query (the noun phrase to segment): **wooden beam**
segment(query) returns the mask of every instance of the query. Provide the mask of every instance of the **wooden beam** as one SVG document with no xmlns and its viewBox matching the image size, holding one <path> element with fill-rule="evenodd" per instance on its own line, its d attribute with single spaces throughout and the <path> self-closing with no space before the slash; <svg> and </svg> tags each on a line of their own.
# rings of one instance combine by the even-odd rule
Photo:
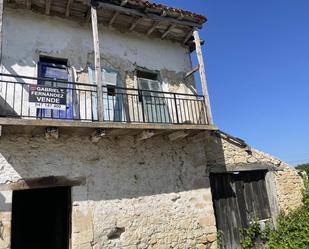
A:
<svg viewBox="0 0 309 249">
<path fill-rule="evenodd" d="M 115 5 L 102 2 L 98 2 L 99 6 L 103 8 L 103 9 L 107 9 L 113 11 L 117 11 L 125 14 L 132 15 L 139 17 L 142 17 L 150 19 L 157 21 L 168 23 L 174 23 L 178 25 L 182 25 L 186 26 L 197 27 L 199 28 L 203 26 L 199 24 L 191 21 L 181 20 L 180 20 L 170 17 L 148 13 L 143 13 L 137 10 Z"/>
<path fill-rule="evenodd" d="M 183 44 L 186 44 L 193 35 L 193 33 L 195 29 L 194 27 L 188 34 L 185 38 L 183 42 Z"/>
<path fill-rule="evenodd" d="M 66 178 L 68 177 L 58 176 L 47 176 L 49 177 L 31 178 L 26 178 L 18 179 L 17 181 L 1 184 L 0 185 L 0 191 L 15 190 L 35 189 L 40 188 L 61 187 L 76 186 L 85 185 L 86 183 L 86 177 Z"/>
<path fill-rule="evenodd" d="M 188 72 L 186 74 L 184 78 L 187 78 L 199 70 L 199 66 L 196 66 L 196 67 L 192 69 Z"/>
<path fill-rule="evenodd" d="M 55 127 L 49 127 L 45 129 L 45 138 L 48 140 L 58 140 L 59 138 L 59 128 Z"/>
<path fill-rule="evenodd" d="M 156 132 L 153 130 L 146 130 L 144 131 L 143 131 L 135 138 L 139 141 L 147 140 L 148 139 L 156 135 Z"/>
<path fill-rule="evenodd" d="M 128 0 L 122 0 L 120 6 L 125 6 L 128 2 Z"/>
<path fill-rule="evenodd" d="M 97 104 L 98 118 L 100 122 L 104 122 L 103 103 L 103 98 L 102 77 L 101 65 L 100 52 L 100 47 L 98 31 L 97 12 L 97 10 L 95 6 L 91 5 L 91 12 L 92 30 L 94 46 L 94 57 L 95 75 L 95 79 L 97 86 L 97 99 L 98 103 Z"/>
<path fill-rule="evenodd" d="M 211 107 L 208 90 L 206 75 L 205 68 L 202 51 L 201 44 L 201 42 L 198 31 L 196 29 L 193 33 L 194 37 L 194 40 L 196 48 L 196 52 L 199 65 L 199 69 L 201 84 L 203 94 L 205 99 L 206 111 L 207 118 L 208 122 L 209 125 L 213 125 L 213 119 L 212 114 Z"/>
<path fill-rule="evenodd" d="M 116 11 L 109 22 L 109 25 L 108 25 L 110 28 L 116 19 L 120 14 L 120 12 Z M 123 6 L 127 4 L 128 0 L 122 0 L 120 6 Z"/>
<path fill-rule="evenodd" d="M 0 0 L 0 63 L 2 66 L 2 54 L 3 38 L 3 16 L 4 4 L 4 0 Z"/>
<path fill-rule="evenodd" d="M 182 139 L 188 136 L 189 134 L 189 132 L 185 131 L 177 131 L 175 132 L 174 132 L 168 135 L 168 137 L 170 141 L 174 141 Z"/>
<path fill-rule="evenodd" d="M 109 22 L 108 26 L 111 27 L 114 22 L 119 15 L 120 13 L 119 12 L 115 12 Z"/>
<path fill-rule="evenodd" d="M 147 34 L 148 36 L 152 34 L 156 28 L 160 25 L 160 21 L 157 20 L 156 22 L 155 20 L 152 26 L 148 31 Z M 163 17 L 167 15 L 167 11 L 163 10 L 160 16 Z"/>
<path fill-rule="evenodd" d="M 155 21 L 150 29 L 148 30 L 147 34 L 148 36 L 152 34 L 155 29 L 159 26 L 160 22 L 159 21 Z"/>
<path fill-rule="evenodd" d="M 177 18 L 179 20 L 183 20 L 184 18 L 184 16 L 181 12 Z"/>
<path fill-rule="evenodd" d="M 70 12 L 72 4 L 73 4 L 74 0 L 68 0 L 66 8 L 65 16 L 68 17 L 70 16 Z"/>
<path fill-rule="evenodd" d="M 172 29 L 176 27 L 176 24 L 171 24 L 169 27 L 164 33 L 161 37 L 161 39 L 163 39 L 169 34 Z"/>
<path fill-rule="evenodd" d="M 130 32 L 132 32 L 142 19 L 143 18 L 136 18 L 136 19 L 131 25 L 129 29 Z"/>
<path fill-rule="evenodd" d="M 26 3 L 27 10 L 28 8 L 30 11 L 32 4 L 32 0 L 27 0 Z"/>
<path fill-rule="evenodd" d="M 87 11 L 86 15 L 85 16 L 85 22 L 88 23 L 91 21 L 91 6 Z"/>
<path fill-rule="evenodd" d="M 46 15 L 50 15 L 51 3 L 52 0 L 45 0 L 45 13 Z"/>
<path fill-rule="evenodd" d="M 105 129 L 95 129 L 95 131 L 91 134 L 90 138 L 91 142 L 96 143 L 98 143 L 102 138 L 106 136 L 106 132 Z"/>
</svg>

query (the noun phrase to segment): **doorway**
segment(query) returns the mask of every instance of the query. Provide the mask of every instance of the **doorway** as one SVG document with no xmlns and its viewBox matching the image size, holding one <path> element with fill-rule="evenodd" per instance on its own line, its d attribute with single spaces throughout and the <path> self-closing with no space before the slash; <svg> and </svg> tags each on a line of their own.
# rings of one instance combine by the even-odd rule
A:
<svg viewBox="0 0 309 249">
<path fill-rule="evenodd" d="M 71 187 L 57 187 L 55 188 L 38 189 L 14 191 L 13 196 L 12 218 L 11 247 L 13 249 L 69 249 L 71 201 Z"/>
<path fill-rule="evenodd" d="M 240 230 L 242 228 L 247 228 L 253 219 L 264 220 L 271 218 L 271 214 L 265 181 L 265 178 L 267 171 L 259 170 L 255 171 L 249 171 L 226 173 L 210 174 L 210 178 L 217 228 L 223 238 L 223 249 L 234 249 L 239 247 L 241 239 Z"/>
<path fill-rule="evenodd" d="M 172 123 L 167 103 L 166 102 L 171 98 L 166 98 L 163 93 L 162 84 L 159 80 L 158 74 L 150 72 L 137 70 L 136 74 L 138 81 L 138 86 L 140 90 L 141 95 L 140 100 L 143 104 L 144 122 L 155 123 Z"/>
</svg>

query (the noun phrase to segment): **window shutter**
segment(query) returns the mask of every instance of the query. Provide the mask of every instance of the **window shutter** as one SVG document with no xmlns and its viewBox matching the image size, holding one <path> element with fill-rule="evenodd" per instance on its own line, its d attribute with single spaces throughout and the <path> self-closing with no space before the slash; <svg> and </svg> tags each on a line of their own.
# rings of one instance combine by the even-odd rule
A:
<svg viewBox="0 0 309 249">
<path fill-rule="evenodd" d="M 91 92 L 91 96 L 92 110 L 92 119 L 97 121 L 98 120 L 97 105 L 97 93 L 95 92 Z M 89 83 L 92 85 L 96 85 L 95 76 L 95 71 L 93 66 L 89 65 L 88 67 L 88 71 Z M 94 89 L 96 89 L 95 87 Z"/>
</svg>

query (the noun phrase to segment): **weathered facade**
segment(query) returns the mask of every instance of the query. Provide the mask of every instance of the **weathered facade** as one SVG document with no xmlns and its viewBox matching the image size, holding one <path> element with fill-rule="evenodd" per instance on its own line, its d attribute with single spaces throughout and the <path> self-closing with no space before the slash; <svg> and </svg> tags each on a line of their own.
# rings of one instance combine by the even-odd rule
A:
<svg viewBox="0 0 309 249">
<path fill-rule="evenodd" d="M 1 124 L 0 155 L 0 248 L 41 248 L 45 239 L 44 248 L 98 249 L 103 248 L 216 248 L 217 233 L 216 218 L 210 180 L 211 174 L 263 171 L 267 172 L 265 178 L 269 210 L 274 221 L 280 210 L 294 209 L 301 205 L 302 180 L 296 171 L 278 159 L 250 148 L 240 140 L 219 131 L 212 121 L 203 62 L 193 71 L 190 54 L 196 47 L 199 56 L 200 41 L 196 32 L 207 19 L 189 12 L 137 0 L 121 1 L 24 1 L 5 1 L 2 20 L 0 103 Z M 38 107 L 30 104 L 30 95 L 38 91 L 33 89 L 34 85 L 66 90 L 66 109 L 48 109 L 48 105 Z M 203 85 L 203 96 L 197 95 L 193 72 L 199 71 Z M 98 19 L 98 47 L 96 43 L 96 19 Z M 39 201 L 45 196 L 50 208 Z M 59 190 L 62 197 L 57 199 L 55 189 Z M 43 189 L 47 192 L 34 192 Z M 44 237 L 46 232 L 52 236 Z"/>
</svg>

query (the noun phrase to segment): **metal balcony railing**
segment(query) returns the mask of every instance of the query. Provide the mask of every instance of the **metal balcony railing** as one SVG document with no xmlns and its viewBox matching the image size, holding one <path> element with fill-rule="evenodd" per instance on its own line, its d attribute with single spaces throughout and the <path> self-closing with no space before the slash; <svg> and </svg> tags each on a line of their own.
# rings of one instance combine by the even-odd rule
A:
<svg viewBox="0 0 309 249">
<path fill-rule="evenodd" d="M 58 80 L 54 80 L 49 78 L 37 78 L 5 74 L 0 74 L 0 117 L 9 117 L 39 119 L 49 119 L 89 121 L 90 122 L 98 121 L 98 112 L 97 89 L 96 85 L 78 83 Z M 177 124 L 190 124 L 207 125 L 207 118 L 204 97 L 199 95 L 144 90 L 140 89 L 117 87 L 119 86 L 103 85 L 103 105 L 104 121 L 109 122 L 144 123 Z"/>
</svg>

